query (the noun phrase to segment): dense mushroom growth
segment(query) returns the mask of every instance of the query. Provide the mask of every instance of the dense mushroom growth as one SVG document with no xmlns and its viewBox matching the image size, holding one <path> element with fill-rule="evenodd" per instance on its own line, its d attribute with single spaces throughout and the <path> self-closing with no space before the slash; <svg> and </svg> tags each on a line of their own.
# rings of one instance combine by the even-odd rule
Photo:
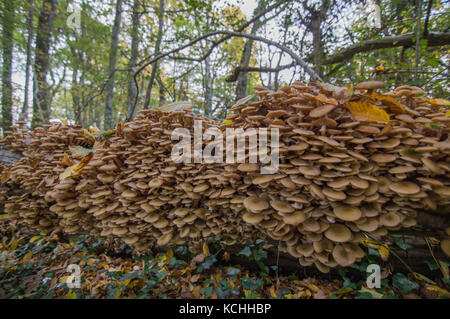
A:
<svg viewBox="0 0 450 319">
<path fill-rule="evenodd" d="M 46 129 L 38 128 L 31 132 L 18 126 L 3 140 L 11 150 L 23 153 L 23 158 L 3 171 L 0 198 L 9 217 L 42 232 L 60 231 L 70 234 L 88 232 L 100 236 L 118 236 L 137 251 L 145 251 L 154 245 L 181 244 L 214 235 L 221 237 L 225 243 L 248 242 L 266 236 L 280 242 L 280 249 L 298 258 L 302 266 L 314 265 L 323 272 L 328 272 L 331 267 L 352 265 L 364 256 L 358 242 L 365 238 L 364 232 L 381 237 L 390 231 L 417 225 L 417 211 L 434 211 L 444 215 L 450 213 L 449 117 L 445 116 L 445 109 L 430 99 L 415 96 L 423 93 L 419 87 L 401 86 L 386 94 L 375 93 L 385 84 L 371 81 L 357 84 L 355 93 L 346 88 L 320 83 L 305 84 L 296 82 L 275 92 L 261 87 L 255 88 L 257 94 L 238 101 L 222 125 L 186 110 L 167 113 L 159 110 L 143 110 L 133 121 L 118 127 L 112 135 L 95 138 L 79 126 L 52 123 Z M 260 163 L 175 163 L 171 158 L 172 147 L 179 142 L 170 139 L 174 128 L 186 128 L 194 135 L 194 120 L 202 120 L 202 131 L 217 126 L 226 137 L 226 128 L 277 128 L 279 132 L 279 170 L 273 174 L 261 174 Z M 389 121 L 372 120 L 371 115 L 352 110 L 355 106 L 368 104 L 390 115 Z M 444 225 L 441 248 L 448 256 L 450 236 Z M 256 150 L 247 147 L 246 159 Z M 69 175 L 67 167 L 75 167 Z M 203 147 L 210 141 L 203 140 Z M 80 161 L 87 165 L 77 165 Z"/>
</svg>

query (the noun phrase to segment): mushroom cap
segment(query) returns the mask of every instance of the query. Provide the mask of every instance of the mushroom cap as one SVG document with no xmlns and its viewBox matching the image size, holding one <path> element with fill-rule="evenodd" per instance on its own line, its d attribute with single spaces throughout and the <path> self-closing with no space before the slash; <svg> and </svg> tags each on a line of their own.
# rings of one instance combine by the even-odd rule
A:
<svg viewBox="0 0 450 319">
<path fill-rule="evenodd" d="M 383 82 L 379 81 L 366 81 L 364 82 L 358 83 L 355 87 L 355 89 L 365 89 L 363 90 L 378 89 L 385 88 L 385 84 Z"/>
<path fill-rule="evenodd" d="M 167 245 L 170 241 L 172 239 L 173 235 L 172 231 L 166 233 L 165 234 L 158 238 L 157 243 L 158 246 L 163 246 Z"/>
<path fill-rule="evenodd" d="M 332 189 L 328 187 L 324 187 L 322 190 L 323 194 L 329 199 L 332 201 L 341 201 L 346 199 L 347 197 L 347 196 L 344 191 L 339 191 Z"/>
<path fill-rule="evenodd" d="M 380 216 L 380 221 L 382 225 L 389 227 L 394 227 L 398 226 L 401 222 L 401 218 L 400 217 L 397 213 L 393 212 L 389 212 Z"/>
<path fill-rule="evenodd" d="M 406 181 L 402 181 L 402 182 L 393 183 L 389 185 L 389 188 L 393 191 L 401 195 L 411 195 L 416 194 L 420 192 L 420 187 L 417 185 L 411 182 Z"/>
<path fill-rule="evenodd" d="M 342 205 L 335 207 L 333 210 L 336 216 L 341 219 L 345 221 L 355 221 L 361 218 L 362 214 L 360 209 L 358 207 L 346 205 Z"/>
<path fill-rule="evenodd" d="M 257 196 L 251 196 L 246 198 L 243 202 L 245 208 L 250 211 L 256 213 L 266 209 L 269 208 L 269 203 L 265 200 Z"/>
<path fill-rule="evenodd" d="M 257 224 L 261 222 L 264 218 L 264 215 L 262 214 L 257 214 L 249 212 L 246 212 L 242 217 L 245 222 L 251 224 Z"/>
<path fill-rule="evenodd" d="M 335 246 L 332 252 L 333 257 L 336 262 L 341 266 L 346 267 L 352 265 L 356 260 L 354 252 L 350 250 L 346 250 L 344 246 L 342 245 L 339 245 Z"/>
<path fill-rule="evenodd" d="M 441 239 L 440 246 L 442 250 L 447 256 L 448 257 L 450 257 L 450 238 L 446 238 L 442 240 Z"/>
<path fill-rule="evenodd" d="M 335 242 L 346 242 L 351 240 L 352 236 L 352 234 L 348 227 L 344 225 L 340 224 L 332 224 L 325 232 L 325 237 Z"/>
<path fill-rule="evenodd" d="M 295 209 L 288 203 L 284 201 L 278 200 L 272 200 L 271 199 L 270 204 L 273 208 L 279 212 L 284 213 L 291 213 L 295 211 Z"/>
<path fill-rule="evenodd" d="M 250 172 L 259 170 L 259 165 L 255 163 L 243 163 L 239 165 L 238 165 L 237 169 L 240 171 L 246 172 Z"/>
<path fill-rule="evenodd" d="M 303 212 L 299 211 L 297 211 L 293 213 L 285 216 L 283 218 L 283 222 L 289 225 L 293 225 L 295 226 L 301 223 L 306 220 L 306 216 Z"/>
</svg>

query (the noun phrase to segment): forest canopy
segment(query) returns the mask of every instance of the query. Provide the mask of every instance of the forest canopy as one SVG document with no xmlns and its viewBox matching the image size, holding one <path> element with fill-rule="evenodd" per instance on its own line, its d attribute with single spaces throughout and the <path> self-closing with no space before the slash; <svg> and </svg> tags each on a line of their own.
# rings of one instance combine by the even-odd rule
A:
<svg viewBox="0 0 450 319">
<path fill-rule="evenodd" d="M 115 0 L 111 1 L 23 0 L 5 1 L 1 5 L 2 59 L 2 127 L 5 132 L 15 121 L 24 120 L 31 127 L 41 126 L 50 120 L 65 119 L 71 123 L 108 129 L 117 123 L 132 119 L 138 110 L 158 107 L 167 103 L 178 101 L 192 101 L 194 111 L 214 119 L 223 120 L 229 107 L 237 100 L 253 92 L 253 86 L 264 86 L 275 90 L 296 80 L 304 82 L 316 78 L 338 85 L 346 85 L 373 78 L 385 82 L 389 87 L 404 84 L 419 86 L 434 97 L 448 97 L 450 25 L 448 4 L 439 0 L 351 1 L 322 0 L 318 1 L 260 0 L 256 2 L 244 1 Z M 373 9 L 378 5 L 379 17 Z"/>
</svg>

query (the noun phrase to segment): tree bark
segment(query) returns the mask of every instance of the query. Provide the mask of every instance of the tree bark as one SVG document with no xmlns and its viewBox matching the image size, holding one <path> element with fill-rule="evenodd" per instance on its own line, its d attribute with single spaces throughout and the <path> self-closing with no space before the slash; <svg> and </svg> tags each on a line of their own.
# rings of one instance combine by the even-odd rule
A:
<svg viewBox="0 0 450 319">
<path fill-rule="evenodd" d="M 248 75 L 245 71 L 239 74 L 237 80 L 235 99 L 236 101 L 246 96 L 247 85 L 248 81 Z M 252 52 L 253 42 L 255 42 L 251 39 L 248 39 L 245 43 L 240 62 L 239 69 L 244 69 L 248 67 L 250 62 Z M 254 21 L 250 33 L 253 36 L 257 31 L 264 23 L 258 19 Z M 258 15 L 260 12 L 264 11 L 265 5 L 265 0 L 259 0 L 258 6 L 255 8 L 254 15 Z"/>
<path fill-rule="evenodd" d="M 13 121 L 12 110 L 12 74 L 13 52 L 13 35 L 15 26 L 14 15 L 14 2 L 6 0 L 7 1 L 2 1 L 2 53 L 3 57 L 2 62 L 2 97 L 1 101 L 2 105 L 2 122 L 3 134 L 10 129 Z"/>
<path fill-rule="evenodd" d="M 128 86 L 127 104 L 128 112 L 133 119 L 134 117 L 135 113 L 134 106 L 133 108 L 136 97 L 137 91 L 134 81 L 134 73 L 136 70 L 137 61 L 138 57 L 139 35 L 139 25 L 140 15 L 139 11 L 140 7 L 140 0 L 134 0 L 132 12 L 131 48 L 131 55 L 129 63 Z"/>
<path fill-rule="evenodd" d="M 123 0 L 117 0 L 116 7 L 115 17 L 114 22 L 111 39 L 111 43 L 109 59 L 108 76 L 108 81 L 106 90 L 107 94 L 105 110 L 104 123 L 104 128 L 105 130 L 113 127 L 114 125 L 113 107 L 114 89 L 115 72 L 116 66 L 118 43 L 118 37 L 120 29 L 121 20 L 121 16 L 122 6 Z"/>
<path fill-rule="evenodd" d="M 29 90 L 30 74 L 32 59 L 32 48 L 33 28 L 34 0 L 29 0 L 27 5 L 28 9 L 27 18 L 27 34 L 28 32 L 26 55 L 26 65 L 25 76 L 24 97 L 24 101 L 23 106 L 21 111 L 20 120 L 24 121 L 28 119 L 29 99 Z"/>
<path fill-rule="evenodd" d="M 205 116 L 209 117 L 212 113 L 212 102 L 213 98 L 212 87 L 213 83 L 211 73 L 210 58 L 209 56 L 205 59 L 204 78 L 203 76 L 204 88 L 204 110 Z"/>
<path fill-rule="evenodd" d="M 160 0 L 159 6 L 158 23 L 158 30 L 157 37 L 155 45 L 154 54 L 156 57 L 160 52 L 160 48 L 162 40 L 164 23 L 164 4 L 165 6 L 164 0 Z M 148 109 L 150 104 L 152 90 L 157 70 L 159 67 L 159 60 L 152 64 L 152 70 L 146 93 L 144 105 L 144 109 Z"/>
<path fill-rule="evenodd" d="M 46 124 L 50 120 L 49 87 L 47 81 L 47 75 L 49 68 L 50 61 L 49 58 L 49 51 L 51 40 L 51 36 L 56 8 L 56 0 L 43 0 L 43 5 L 40 13 L 37 30 L 35 56 L 33 89 L 34 93 L 33 97 L 33 109 L 32 128 Z"/>
</svg>

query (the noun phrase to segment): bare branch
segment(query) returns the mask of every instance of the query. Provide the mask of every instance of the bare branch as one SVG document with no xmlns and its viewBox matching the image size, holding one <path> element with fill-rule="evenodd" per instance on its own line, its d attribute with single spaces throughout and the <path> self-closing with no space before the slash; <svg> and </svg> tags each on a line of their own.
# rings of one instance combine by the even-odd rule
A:
<svg viewBox="0 0 450 319">
<path fill-rule="evenodd" d="M 413 46 L 416 35 L 414 33 L 402 34 L 404 35 L 389 36 L 379 39 L 362 41 L 343 49 L 327 58 L 323 63 L 323 64 L 327 65 L 345 61 L 351 59 L 355 54 L 379 49 L 406 46 Z M 450 32 L 429 32 L 423 39 L 428 40 L 427 47 L 445 45 L 450 44 Z"/>
<path fill-rule="evenodd" d="M 237 79 L 237 75 L 240 73 L 256 72 L 265 73 L 274 73 L 289 68 L 294 67 L 298 64 L 294 62 L 294 63 L 289 64 L 285 65 L 281 65 L 274 68 L 268 67 L 249 67 L 245 68 L 237 67 L 233 70 L 232 74 L 226 79 L 226 82 L 235 82 Z"/>
<path fill-rule="evenodd" d="M 300 65 L 310 76 L 314 80 L 318 80 L 323 81 L 319 75 L 315 71 L 310 68 L 308 64 L 291 49 L 276 42 L 262 37 L 239 32 L 224 30 L 219 30 L 217 31 L 211 32 L 201 36 L 193 40 L 186 44 L 165 53 L 158 54 L 158 55 L 150 60 L 146 61 L 149 58 L 146 58 L 139 63 L 140 67 L 134 74 L 134 80 L 137 88 L 138 86 L 137 79 L 137 75 L 141 72 L 148 66 L 161 59 L 165 57 L 181 51 L 205 39 L 218 35 L 226 35 L 246 38 L 265 43 L 276 47 L 282 51 L 287 53 L 295 61 L 296 65 Z M 134 106 L 135 109 L 137 103 L 139 92 L 138 88 Z M 130 114 L 127 117 L 127 121 L 131 121 Z"/>
</svg>

